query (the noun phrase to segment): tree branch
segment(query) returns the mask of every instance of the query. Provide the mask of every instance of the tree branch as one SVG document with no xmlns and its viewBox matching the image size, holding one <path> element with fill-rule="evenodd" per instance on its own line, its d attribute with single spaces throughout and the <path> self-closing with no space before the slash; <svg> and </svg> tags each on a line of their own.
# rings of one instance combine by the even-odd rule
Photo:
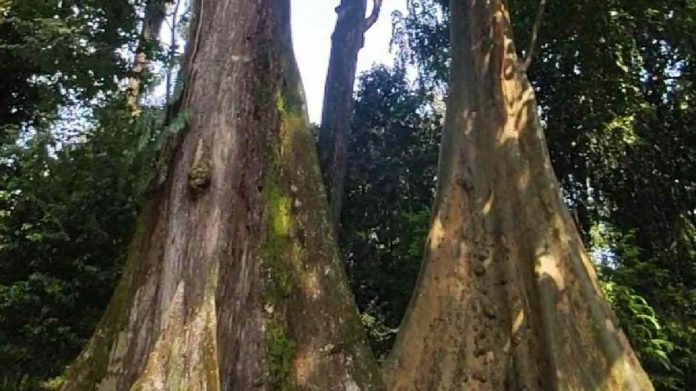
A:
<svg viewBox="0 0 696 391">
<path fill-rule="evenodd" d="M 544 10 L 545 8 L 546 0 L 540 0 L 531 36 L 528 50 L 522 65 L 523 70 L 527 70 L 531 64 L 534 53 L 535 48 L 537 44 L 538 36 L 543 17 Z"/>
<path fill-rule="evenodd" d="M 365 19 L 364 29 L 363 31 L 365 32 L 371 28 L 377 20 L 379 16 L 381 8 L 382 2 L 382 0 L 373 0 L 373 8 L 371 13 L 369 17 Z"/>
</svg>

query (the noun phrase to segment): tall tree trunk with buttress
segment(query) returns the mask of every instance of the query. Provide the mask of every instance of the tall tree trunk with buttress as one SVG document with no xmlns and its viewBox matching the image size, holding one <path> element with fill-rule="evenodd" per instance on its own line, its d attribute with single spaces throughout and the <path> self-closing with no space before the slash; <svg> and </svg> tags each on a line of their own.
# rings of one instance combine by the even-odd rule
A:
<svg viewBox="0 0 696 391">
<path fill-rule="evenodd" d="M 291 49 L 289 0 L 197 0 L 194 9 L 195 20 L 187 56 L 181 116 L 187 118 L 187 130 L 170 165 L 167 179 L 144 207 L 130 250 L 127 267 L 106 313 L 88 345 L 67 372 L 62 390 L 382 390 L 377 365 L 365 342 L 364 333 L 333 242 L 315 147 L 306 117 L 301 82 Z"/>
<path fill-rule="evenodd" d="M 332 43 L 324 95 L 323 107 L 319 139 L 319 150 L 320 162 L 330 206 L 330 217 L 336 233 L 339 226 L 347 164 L 347 153 L 353 105 L 353 90 L 356 71 L 358 53 L 364 44 L 364 34 L 376 21 L 379 16 L 382 0 L 373 0 L 373 8 L 369 17 L 365 18 L 367 0 L 341 0 L 341 4 L 336 8 L 337 20 L 332 39 Z"/>
<path fill-rule="evenodd" d="M 600 290 L 595 272 L 564 202 L 549 159 L 532 87 L 526 77 L 525 61 L 518 61 L 512 38 L 506 1 L 451 0 L 452 71 L 445 129 L 442 142 L 437 192 L 423 267 L 407 314 L 386 367 L 388 389 L 401 390 L 649 390 L 653 389 Z"/>
</svg>

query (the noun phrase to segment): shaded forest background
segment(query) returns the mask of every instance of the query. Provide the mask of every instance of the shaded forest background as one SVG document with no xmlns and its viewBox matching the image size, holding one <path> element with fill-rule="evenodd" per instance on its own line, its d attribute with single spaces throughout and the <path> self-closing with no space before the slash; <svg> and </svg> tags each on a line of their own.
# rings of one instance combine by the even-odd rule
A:
<svg viewBox="0 0 696 391">
<path fill-rule="evenodd" d="M 142 38 L 142 2 L 94 0 L 0 0 L 0 389 L 21 390 L 50 389 L 67 364 L 79 352 L 103 312 L 117 280 L 138 207 L 158 171 L 158 157 L 168 135 L 179 130 L 176 119 L 164 127 L 169 106 L 176 101 L 177 73 L 183 50 L 174 42 L 145 42 Z M 657 390 L 696 390 L 696 19 L 696 0 L 580 0 L 547 3 L 530 77 L 534 84 L 554 167 L 572 213 L 599 270 L 605 292 Z M 382 356 L 389 350 L 418 274 L 430 214 L 446 95 L 449 58 L 446 1 L 409 0 L 408 13 L 393 15 L 395 66 L 377 66 L 359 77 L 356 88 L 345 197 L 339 236 L 348 275 L 374 350 Z M 537 8 L 536 0 L 510 0 L 520 53 L 526 51 Z M 156 86 L 167 85 L 164 97 L 144 100 L 136 112 L 127 103 L 125 84 L 132 77 L 142 78 L 152 96 Z M 188 36 L 187 5 L 182 4 L 163 26 L 184 39 Z M 135 74 L 132 62 L 135 51 L 145 51 L 157 66 L 148 74 Z"/>
</svg>

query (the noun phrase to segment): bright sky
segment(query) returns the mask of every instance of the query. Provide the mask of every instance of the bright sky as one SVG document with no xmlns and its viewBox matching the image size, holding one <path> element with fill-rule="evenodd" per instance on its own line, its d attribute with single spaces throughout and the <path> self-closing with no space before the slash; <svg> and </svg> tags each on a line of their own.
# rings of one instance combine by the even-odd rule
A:
<svg viewBox="0 0 696 391">
<path fill-rule="evenodd" d="M 295 55 L 297 59 L 302 77 L 307 100 L 309 116 L 312 122 L 319 123 L 321 116 L 321 109 L 331 41 L 331 35 L 335 26 L 336 14 L 334 10 L 339 4 L 341 0 L 292 0 L 292 25 Z M 375 24 L 367 33 L 365 37 L 365 45 L 359 54 L 357 69 L 358 75 L 376 63 L 392 64 L 393 55 L 389 51 L 389 44 L 391 37 L 391 15 L 393 11 L 399 10 L 405 13 L 406 7 L 406 0 L 384 0 L 379 20 Z M 368 0 L 368 15 L 371 9 L 371 0 Z"/>
</svg>

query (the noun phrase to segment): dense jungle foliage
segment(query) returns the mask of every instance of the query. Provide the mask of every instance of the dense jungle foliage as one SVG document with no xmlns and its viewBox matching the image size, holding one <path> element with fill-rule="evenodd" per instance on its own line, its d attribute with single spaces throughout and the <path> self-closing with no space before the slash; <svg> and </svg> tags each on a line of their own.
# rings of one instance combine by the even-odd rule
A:
<svg viewBox="0 0 696 391">
<path fill-rule="evenodd" d="M 147 98 L 138 113 L 125 104 L 124 91 L 137 47 L 148 51 L 163 70 L 177 69 L 178 53 L 166 44 L 141 46 L 141 27 L 145 6 L 143 1 L 110 0 L 0 0 L 0 390 L 50 389 L 66 364 L 79 352 L 105 308 L 117 280 L 138 207 L 157 168 L 158 151 L 169 128 L 163 126 L 167 105 Z M 696 390 L 696 0 L 578 0 L 546 3 L 530 77 L 536 89 L 552 160 L 569 206 L 600 271 L 603 287 L 643 364 L 658 390 Z M 380 356 L 388 352 L 418 275 L 434 188 L 449 61 L 446 0 L 408 0 L 408 12 L 394 15 L 395 67 L 377 66 L 359 77 L 356 89 L 345 199 L 339 236 L 347 271 L 373 347 Z M 538 0 L 510 0 L 519 53 L 526 53 L 537 12 Z M 164 76 L 144 74 L 151 95 Z"/>
</svg>

